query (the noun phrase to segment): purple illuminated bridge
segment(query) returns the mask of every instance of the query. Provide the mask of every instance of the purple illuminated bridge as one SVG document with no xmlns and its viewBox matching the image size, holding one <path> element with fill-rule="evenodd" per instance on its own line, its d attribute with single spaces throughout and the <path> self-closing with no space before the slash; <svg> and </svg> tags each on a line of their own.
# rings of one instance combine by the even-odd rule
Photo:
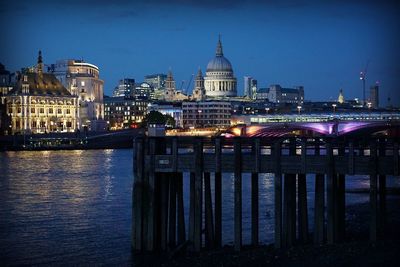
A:
<svg viewBox="0 0 400 267">
<path fill-rule="evenodd" d="M 268 123 L 260 125 L 247 125 L 235 126 L 229 129 L 225 135 L 230 136 L 264 137 L 280 137 L 288 135 L 317 136 L 335 136 L 368 135 L 374 135 L 378 134 L 383 135 L 400 136 L 400 121 L 370 121 L 372 122 L 364 121 L 333 121 L 329 122 L 293 122 L 283 123 L 279 122 L 275 123 Z"/>
</svg>

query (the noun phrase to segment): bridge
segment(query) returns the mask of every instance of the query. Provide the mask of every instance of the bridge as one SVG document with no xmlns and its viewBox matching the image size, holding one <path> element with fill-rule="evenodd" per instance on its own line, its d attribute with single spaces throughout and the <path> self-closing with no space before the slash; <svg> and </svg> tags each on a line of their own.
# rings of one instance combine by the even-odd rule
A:
<svg viewBox="0 0 400 267">
<path fill-rule="evenodd" d="M 291 135 L 310 136 L 340 136 L 373 135 L 395 136 L 400 137 L 400 120 L 391 121 L 341 121 L 336 120 L 332 121 L 312 122 L 279 122 L 267 123 L 259 125 L 245 125 L 233 126 L 223 134 L 228 137 L 238 136 L 253 137 L 279 137 Z"/>
</svg>

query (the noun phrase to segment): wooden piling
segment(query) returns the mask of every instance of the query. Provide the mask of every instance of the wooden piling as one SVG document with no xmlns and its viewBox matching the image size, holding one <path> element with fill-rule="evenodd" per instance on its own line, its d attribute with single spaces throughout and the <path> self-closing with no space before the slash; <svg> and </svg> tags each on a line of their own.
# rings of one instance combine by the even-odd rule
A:
<svg viewBox="0 0 400 267">
<path fill-rule="evenodd" d="M 177 173 L 170 173 L 169 175 L 168 173 L 169 181 L 169 213 L 168 211 L 169 218 L 169 222 L 168 226 L 169 230 L 168 238 L 169 242 L 168 241 L 170 249 L 171 248 L 175 247 L 176 243 L 176 219 L 177 215 L 176 210 L 176 202 L 177 198 L 176 191 L 176 179 L 175 174 Z"/>
<path fill-rule="evenodd" d="M 315 174 L 315 195 L 314 204 L 315 202 L 314 209 L 314 244 L 322 244 L 324 241 L 324 232 L 325 234 L 324 228 L 325 222 L 324 224 L 325 210 L 325 174 Z M 315 156 L 320 156 L 320 141 L 315 139 Z"/>
<path fill-rule="evenodd" d="M 326 159 L 327 181 L 327 241 L 330 245 L 335 242 L 336 231 L 336 227 L 335 225 L 336 221 L 335 214 L 335 206 L 336 198 L 335 200 L 336 192 L 336 175 L 334 171 L 334 163 L 333 150 L 331 140 L 326 140 Z"/>
<path fill-rule="evenodd" d="M 282 185 L 281 160 L 281 140 L 277 140 L 274 144 L 273 150 L 274 156 L 275 167 L 274 182 L 274 208 L 275 224 L 274 222 L 275 230 L 274 236 L 275 242 L 275 248 L 281 248 L 283 244 L 282 245 L 283 240 L 282 225 Z"/>
<path fill-rule="evenodd" d="M 370 210 L 371 214 L 370 219 L 370 240 L 372 241 L 376 241 L 377 239 L 377 234 L 378 226 L 377 228 L 378 217 L 377 194 L 377 177 L 376 168 L 377 152 L 376 143 L 375 141 L 371 141 L 370 146 Z"/>
<path fill-rule="evenodd" d="M 194 209 L 194 251 L 199 252 L 202 247 L 202 198 L 203 186 L 202 182 L 203 178 L 203 140 L 200 138 L 196 139 L 194 144 L 195 162 L 195 192 L 194 197 L 195 195 L 194 204 L 195 202 Z"/>
<path fill-rule="evenodd" d="M 215 191 L 215 245 L 216 247 L 220 247 L 222 243 L 222 186 L 221 163 L 221 137 L 220 139 L 219 137 L 215 139 L 215 148 L 216 170 L 214 175 Z"/>
<path fill-rule="evenodd" d="M 297 174 L 298 192 L 298 225 L 299 241 L 302 243 L 308 243 L 308 218 L 307 199 L 306 176 L 306 154 L 307 148 L 306 139 L 303 138 L 301 144 L 301 161 L 302 165 L 301 169 L 302 173 Z"/>
<path fill-rule="evenodd" d="M 161 237 L 161 249 L 165 251 L 167 250 L 168 244 L 168 218 L 169 196 L 169 177 L 166 172 L 159 176 L 161 180 L 161 229 L 160 233 Z"/>
<path fill-rule="evenodd" d="M 191 241 L 191 243 L 194 247 L 195 234 L 195 230 L 194 232 L 195 226 L 195 173 L 190 173 L 190 186 L 189 184 L 190 189 L 189 196 L 190 200 L 189 207 L 189 241 Z"/>
<path fill-rule="evenodd" d="M 205 237 L 206 247 L 209 248 L 213 248 L 214 246 L 214 229 L 213 216 L 212 199 L 211 192 L 210 173 L 205 171 L 204 176 L 204 185 L 205 213 Z"/>
<path fill-rule="evenodd" d="M 177 202 L 178 223 L 178 243 L 179 245 L 183 244 L 186 240 L 185 222 L 184 215 L 184 208 L 183 187 L 183 173 L 176 173 L 176 182 Z"/>
<path fill-rule="evenodd" d="M 235 162 L 234 173 L 234 251 L 241 251 L 242 241 L 242 177 L 241 168 L 242 164 L 241 159 L 241 145 L 240 138 L 234 138 L 234 164 Z"/>
<path fill-rule="evenodd" d="M 132 208 L 133 206 L 132 217 L 132 242 L 133 250 L 142 250 L 142 187 L 144 176 L 144 139 L 140 137 L 135 139 L 135 168 L 132 199 L 133 203 Z"/>
<path fill-rule="evenodd" d="M 299 241 L 302 243 L 307 243 L 308 241 L 308 220 L 307 199 L 306 178 L 306 174 L 298 174 L 297 178 L 298 186 L 298 225 Z"/>
<path fill-rule="evenodd" d="M 316 174 L 315 177 L 315 202 L 314 225 L 314 243 L 317 244 L 322 244 L 324 241 L 324 227 L 325 199 L 325 176 L 322 174 Z"/>
<path fill-rule="evenodd" d="M 145 223 L 144 222 L 144 227 L 147 228 L 147 233 L 145 233 L 146 239 L 146 251 L 153 251 L 155 248 L 155 223 L 155 219 L 156 210 L 155 212 L 156 201 L 156 197 L 155 193 L 156 187 L 156 175 L 154 171 L 155 167 L 156 141 L 154 138 L 149 139 L 149 144 L 150 164 L 147 164 L 148 170 L 147 172 L 148 176 L 148 182 L 147 199 L 148 205 L 146 209 L 147 215 L 147 219 Z"/>
<path fill-rule="evenodd" d="M 260 157 L 261 152 L 260 149 L 260 139 L 256 138 L 254 141 L 254 147 L 253 151 L 255 160 L 255 166 L 256 172 L 251 173 L 251 243 L 253 246 L 257 246 L 259 242 L 259 191 L 258 174 L 260 170 L 260 164 L 261 166 Z"/>
</svg>

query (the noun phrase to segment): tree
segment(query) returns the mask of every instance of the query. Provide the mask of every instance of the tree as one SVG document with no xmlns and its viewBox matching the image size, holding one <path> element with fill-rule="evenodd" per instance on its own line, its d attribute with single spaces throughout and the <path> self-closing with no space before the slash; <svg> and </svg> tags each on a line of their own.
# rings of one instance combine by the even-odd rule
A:
<svg viewBox="0 0 400 267">
<path fill-rule="evenodd" d="M 167 114 L 163 116 L 166 118 L 166 125 L 167 127 L 171 127 L 171 128 L 175 127 L 175 120 L 171 115 Z"/>
<path fill-rule="evenodd" d="M 157 111 L 151 111 L 147 114 L 146 114 L 142 121 L 141 126 L 142 127 L 147 127 L 148 124 L 164 124 L 166 123 L 166 119 L 164 115 L 161 113 Z"/>
</svg>

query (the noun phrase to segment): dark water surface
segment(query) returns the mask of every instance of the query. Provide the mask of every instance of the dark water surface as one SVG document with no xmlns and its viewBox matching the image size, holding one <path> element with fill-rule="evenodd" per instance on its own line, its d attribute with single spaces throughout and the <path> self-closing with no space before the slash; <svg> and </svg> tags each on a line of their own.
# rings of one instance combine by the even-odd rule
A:
<svg viewBox="0 0 400 267">
<path fill-rule="evenodd" d="M 0 262 L 6 265 L 36 264 L 67 265 L 91 265 L 95 264 L 114 265 L 130 265 L 134 260 L 131 254 L 131 197 L 133 177 L 132 170 L 132 150 L 128 149 L 114 150 L 11 152 L 0 153 Z M 273 234 L 273 175 L 263 174 L 260 177 L 260 240 L 264 243 L 272 242 Z M 233 182 L 232 175 L 226 173 L 223 177 L 223 242 L 228 244 L 233 241 Z M 243 175 L 243 238 L 245 244 L 250 242 L 250 182 L 249 175 Z M 367 177 L 352 177 L 346 180 L 346 187 L 366 188 L 370 185 Z M 308 175 L 308 196 L 310 225 L 312 229 L 313 197 L 314 179 Z M 368 194 L 346 194 L 346 203 L 351 204 L 368 201 Z M 188 175 L 185 175 L 184 184 L 185 216 L 187 221 L 189 192 Z"/>
</svg>

